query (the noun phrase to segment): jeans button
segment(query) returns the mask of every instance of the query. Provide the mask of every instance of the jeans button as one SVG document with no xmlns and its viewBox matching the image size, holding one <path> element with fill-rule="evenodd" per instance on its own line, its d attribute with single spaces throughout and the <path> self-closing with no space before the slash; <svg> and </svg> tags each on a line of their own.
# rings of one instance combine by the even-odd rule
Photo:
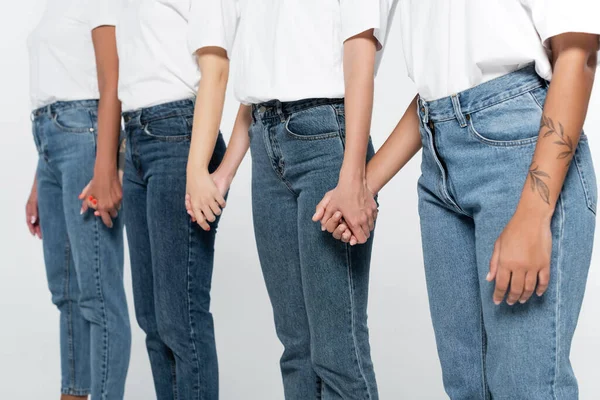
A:
<svg viewBox="0 0 600 400">
<path fill-rule="evenodd" d="M 264 113 L 266 111 L 266 107 L 265 106 L 261 106 L 259 109 L 259 113 Z"/>
</svg>

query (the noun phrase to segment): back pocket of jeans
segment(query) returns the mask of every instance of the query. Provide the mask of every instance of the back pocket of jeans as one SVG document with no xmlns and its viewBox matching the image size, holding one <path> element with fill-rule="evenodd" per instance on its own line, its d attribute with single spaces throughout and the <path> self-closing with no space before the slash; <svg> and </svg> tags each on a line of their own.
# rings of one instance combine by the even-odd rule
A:
<svg viewBox="0 0 600 400">
<path fill-rule="evenodd" d="M 594 214 L 596 214 L 597 206 L 597 186 L 595 173 L 591 153 L 588 142 L 586 137 L 583 134 L 574 157 L 574 161 L 582 184 L 588 207 Z"/>
<path fill-rule="evenodd" d="M 60 110 L 54 113 L 51 117 L 53 124 L 61 131 L 72 133 L 94 132 L 95 129 L 90 111 L 84 108 L 76 108 L 74 107 Z"/>
<path fill-rule="evenodd" d="M 468 115 L 468 128 L 474 138 L 485 144 L 492 146 L 520 146 L 535 143 L 538 139 L 542 111 L 536 101 L 528 91 L 516 97 L 509 99 Z"/>
<path fill-rule="evenodd" d="M 181 141 L 190 140 L 191 136 L 191 132 L 192 116 L 173 115 L 169 117 L 148 121 L 144 126 L 144 132 L 149 136 L 156 139 L 164 141 Z"/>
<path fill-rule="evenodd" d="M 292 114 L 287 120 L 285 124 L 285 130 L 288 135 L 296 139 L 305 140 L 321 140 L 335 137 L 339 137 L 340 128 L 337 116 L 337 112 L 333 106 L 329 105 L 322 105 L 320 106 L 312 107 Z"/>
</svg>

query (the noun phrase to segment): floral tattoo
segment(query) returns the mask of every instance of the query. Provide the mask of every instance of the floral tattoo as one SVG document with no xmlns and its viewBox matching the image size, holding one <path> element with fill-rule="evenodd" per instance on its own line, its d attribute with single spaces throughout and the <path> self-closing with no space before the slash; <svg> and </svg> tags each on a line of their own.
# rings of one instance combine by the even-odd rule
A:
<svg viewBox="0 0 600 400">
<path fill-rule="evenodd" d="M 544 182 L 543 178 L 550 179 L 550 176 L 546 172 L 539 170 L 539 166 L 535 165 L 535 161 L 533 161 L 530 168 L 529 172 L 530 184 L 532 191 L 537 192 L 545 203 L 550 204 L 549 199 L 550 195 L 550 191 L 548 185 Z"/>
</svg>

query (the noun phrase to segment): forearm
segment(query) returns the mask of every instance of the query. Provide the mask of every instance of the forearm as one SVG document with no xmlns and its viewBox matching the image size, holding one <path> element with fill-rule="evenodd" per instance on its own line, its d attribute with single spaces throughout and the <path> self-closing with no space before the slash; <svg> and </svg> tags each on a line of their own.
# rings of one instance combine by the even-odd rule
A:
<svg viewBox="0 0 600 400">
<path fill-rule="evenodd" d="M 371 31 L 367 31 L 346 41 L 344 45 L 345 110 L 346 138 L 344 158 L 339 178 L 358 179 L 364 179 L 366 166 L 366 156 L 369 140 L 373 103 L 375 54 L 376 50 L 376 41 Z"/>
<path fill-rule="evenodd" d="M 595 40 L 595 46 L 590 46 L 590 35 L 584 35 L 569 42 L 569 46 L 563 46 L 559 37 L 553 43 L 553 49 L 556 55 L 554 61 L 553 78 L 549 88 L 543 112 L 538 141 L 518 209 L 548 220 L 552 217 L 559 196 L 567 173 L 578 144 L 586 116 L 595 75 L 597 44 L 597 36 Z"/>
<path fill-rule="evenodd" d="M 251 106 L 240 105 L 233 130 L 225 155 L 218 169 L 230 181 L 232 181 L 249 148 L 250 142 L 248 133 L 252 119 L 251 118 Z"/>
<path fill-rule="evenodd" d="M 419 131 L 419 121 L 417 111 L 417 97 L 415 97 L 392 133 L 381 148 L 377 152 L 367 165 L 367 183 L 371 191 L 376 194 L 396 175 L 421 148 L 421 139 Z"/>
<path fill-rule="evenodd" d="M 198 52 L 198 60 L 201 72 L 201 77 L 195 106 L 191 146 L 188 161 L 188 169 L 201 169 L 208 172 L 208 167 L 213 154 L 220 127 L 224 105 L 229 71 L 229 62 L 223 49 L 210 50 L 204 49 Z"/>
<path fill-rule="evenodd" d="M 95 172 L 102 171 L 116 172 L 118 155 L 119 141 L 121 126 L 121 104 L 117 97 L 116 88 L 115 89 L 102 91 L 100 97 L 98 108 L 98 137 L 97 152 L 95 166 Z"/>
</svg>

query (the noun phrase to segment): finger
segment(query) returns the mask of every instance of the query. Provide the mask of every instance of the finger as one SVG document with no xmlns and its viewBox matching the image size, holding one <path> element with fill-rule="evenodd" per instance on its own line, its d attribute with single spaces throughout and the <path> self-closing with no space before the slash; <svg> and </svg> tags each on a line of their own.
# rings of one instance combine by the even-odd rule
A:
<svg viewBox="0 0 600 400">
<path fill-rule="evenodd" d="M 221 209 L 226 207 L 226 201 L 223 196 L 219 193 L 216 194 L 215 200 L 217 201 L 218 205 L 220 208 Z"/>
<path fill-rule="evenodd" d="M 187 212 L 187 213 L 190 217 L 193 222 L 196 222 L 196 219 L 192 210 L 189 209 L 185 211 Z"/>
<path fill-rule="evenodd" d="M 91 180 L 84 188 L 78 197 L 81 201 L 82 200 L 88 196 L 88 194 L 91 184 Z"/>
<path fill-rule="evenodd" d="M 215 216 L 217 216 L 221 215 L 222 211 L 219 204 L 217 200 L 214 200 L 210 205 L 211 210 Z"/>
<path fill-rule="evenodd" d="M 358 239 L 355 237 L 357 236 L 351 235 L 350 242 L 349 242 L 351 246 L 353 246 L 357 244 L 358 243 Z"/>
<path fill-rule="evenodd" d="M 525 271 L 516 271 L 518 272 L 513 272 L 511 277 L 509 293 L 507 299 L 507 304 L 511 306 L 515 304 L 519 300 L 522 295 L 524 290 L 525 278 Z"/>
<path fill-rule="evenodd" d="M 201 228 L 206 231 L 210 231 L 210 226 L 206 220 L 204 215 L 200 209 L 196 208 L 194 209 L 194 213 L 196 220 L 196 221 Z"/>
<path fill-rule="evenodd" d="M 347 229 L 347 227 L 345 224 L 341 224 L 334 230 L 333 234 L 332 234 L 335 239 L 340 240 L 342 239 L 342 236 Z"/>
<path fill-rule="evenodd" d="M 35 235 L 35 224 L 37 221 L 37 217 L 36 217 L 33 215 L 26 215 L 26 222 L 29 230 L 32 235 Z"/>
<path fill-rule="evenodd" d="M 118 217 L 118 213 L 117 209 L 114 208 L 109 211 L 109 215 L 110 215 L 112 219 L 114 219 Z"/>
<path fill-rule="evenodd" d="M 345 243 L 349 243 L 352 237 L 352 234 L 350 230 L 348 229 L 346 229 L 343 233 L 341 239 L 342 242 Z"/>
<path fill-rule="evenodd" d="M 509 285 L 511 274 L 510 270 L 505 269 L 500 267 L 497 272 L 495 289 L 493 297 L 493 300 L 496 305 L 499 305 L 503 300 L 506 294 Z"/>
<path fill-rule="evenodd" d="M 324 224 L 325 228 L 329 233 L 333 233 L 340 224 L 342 217 L 342 212 L 338 211 L 334 213 L 334 215 Z"/>
<path fill-rule="evenodd" d="M 191 200 L 189 196 L 190 195 L 186 195 L 185 202 L 185 206 L 188 213 L 192 212 L 192 209 Z"/>
<path fill-rule="evenodd" d="M 41 227 L 39 224 L 39 223 L 34 226 L 35 232 L 39 239 L 42 239 L 42 236 Z"/>
<path fill-rule="evenodd" d="M 204 218 L 209 222 L 213 222 L 217 219 L 216 218 L 211 209 L 210 206 L 206 205 L 203 207 L 202 208 L 202 213 L 204 214 Z"/>
<path fill-rule="evenodd" d="M 374 222 L 375 222 L 374 216 L 370 215 L 368 218 L 368 224 L 369 232 L 372 232 L 374 230 L 375 226 Z"/>
<path fill-rule="evenodd" d="M 494 248 L 492 256 L 490 262 L 490 267 L 489 272 L 486 277 L 486 280 L 489 282 L 493 281 L 496 277 L 498 266 L 500 252 L 499 251 L 499 245 L 495 245 Z"/>
<path fill-rule="evenodd" d="M 330 200 L 329 193 L 326 193 L 322 200 L 318 203 L 316 207 L 316 211 L 312 218 L 312 222 L 316 222 L 322 219 L 325 213 L 327 206 L 328 205 Z"/>
<path fill-rule="evenodd" d="M 113 222 L 111 217 L 109 213 L 105 212 L 99 212 L 101 220 L 103 221 L 104 225 L 108 227 L 108 228 L 112 228 L 113 226 Z"/>
<path fill-rule="evenodd" d="M 533 272 L 528 272 L 525 278 L 525 281 L 523 293 L 518 301 L 522 304 L 526 303 L 531 297 L 535 289 L 537 281 L 537 273 Z"/>
<path fill-rule="evenodd" d="M 550 271 L 549 267 L 545 268 L 539 272 L 538 277 L 538 282 L 536 292 L 537 296 L 541 296 L 545 293 L 548 288 L 550 280 Z"/>
</svg>

